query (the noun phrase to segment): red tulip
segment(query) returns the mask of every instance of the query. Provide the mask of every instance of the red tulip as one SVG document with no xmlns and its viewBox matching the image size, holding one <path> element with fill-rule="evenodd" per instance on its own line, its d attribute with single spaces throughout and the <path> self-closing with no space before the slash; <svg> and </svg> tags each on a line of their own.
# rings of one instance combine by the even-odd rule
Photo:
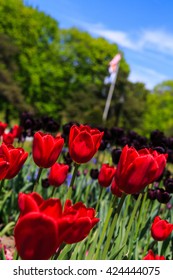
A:
<svg viewBox="0 0 173 280">
<path fill-rule="evenodd" d="M 8 124 L 1 122 L 0 123 L 0 136 L 2 136 L 5 130 L 8 125 Z"/>
<path fill-rule="evenodd" d="M 15 125 L 14 125 L 11 132 L 14 138 L 19 138 L 21 135 L 23 128 L 21 126 Z"/>
<path fill-rule="evenodd" d="M 108 164 L 102 164 L 99 174 L 98 179 L 99 184 L 103 187 L 106 187 L 110 186 L 111 183 L 115 174 L 116 170 L 114 167 L 115 166 L 111 166 Z"/>
<path fill-rule="evenodd" d="M 14 140 L 14 137 L 12 133 L 10 132 L 8 133 L 3 133 L 3 141 L 6 145 L 10 145 L 13 144 Z"/>
<path fill-rule="evenodd" d="M 59 222 L 60 238 L 61 242 L 64 242 L 68 244 L 76 243 L 86 238 L 90 231 L 99 221 L 99 219 L 95 217 L 95 210 L 92 208 L 88 208 L 81 202 L 75 203 L 77 204 L 72 205 L 72 203 L 70 200 L 66 200 L 66 201 L 63 213 L 62 212 L 62 217 Z"/>
<path fill-rule="evenodd" d="M 118 197 L 121 197 L 122 195 L 122 193 L 118 187 L 116 183 L 115 178 L 114 178 L 111 185 L 111 190 L 112 194 Z"/>
<path fill-rule="evenodd" d="M 160 154 L 156 151 L 149 149 L 145 148 L 138 151 L 135 148 L 126 146 L 123 148 L 117 168 L 116 172 L 115 177 L 116 182 L 120 190 L 125 193 L 130 194 L 138 193 L 148 185 L 158 179 L 163 172 L 166 165 L 167 154 Z"/>
<path fill-rule="evenodd" d="M 40 167 L 45 168 L 49 168 L 56 162 L 63 147 L 64 143 L 64 139 L 61 137 L 53 137 L 53 136 L 49 134 L 45 134 L 41 132 L 37 132 L 34 134 L 33 147 L 33 158 L 35 163 Z"/>
<path fill-rule="evenodd" d="M 4 157 L 8 163 L 8 168 L 4 178 L 7 179 L 11 179 L 17 175 L 22 167 L 28 156 L 28 153 L 23 150 L 25 149 L 21 148 L 15 148 L 11 145 L 8 145 L 8 146 L 3 143 L 2 142 L 1 151 L 4 156 Z"/>
<path fill-rule="evenodd" d="M 77 125 L 73 125 L 70 130 L 69 141 L 69 152 L 72 159 L 78 164 L 85 163 L 92 159 L 92 158 L 99 148 L 103 134 L 103 132 L 101 132 L 97 129 L 93 129 L 86 125 L 82 125 L 78 126 Z"/>
<path fill-rule="evenodd" d="M 17 251 L 22 259 L 30 260 L 39 259 L 45 260 L 50 258 L 56 251 L 63 242 L 69 244 L 78 242 L 86 238 L 90 231 L 99 220 L 98 218 L 95 218 L 95 210 L 92 208 L 87 208 L 84 204 L 80 202 L 73 205 L 70 200 L 67 200 L 63 211 L 60 200 L 52 198 L 45 200 L 37 193 L 34 192 L 30 194 L 19 193 L 18 202 L 20 211 L 20 215 L 14 230 L 14 234 Z"/>
<path fill-rule="evenodd" d="M 61 202 L 57 199 L 53 199 L 43 200 L 41 196 L 36 193 L 28 194 L 20 193 L 18 201 L 20 210 L 21 213 L 14 230 L 14 234 L 16 247 L 19 254 L 22 259 L 27 260 L 46 260 L 50 258 L 56 251 L 58 247 L 58 227 L 57 220 L 61 211 Z"/>
<path fill-rule="evenodd" d="M 149 250 L 147 255 L 142 259 L 145 260 L 165 260 L 165 257 L 164 256 L 154 255 L 153 251 L 151 250 Z"/>
<path fill-rule="evenodd" d="M 69 165 L 64 164 L 60 164 L 56 163 L 51 167 L 50 172 L 48 178 L 49 184 L 53 186 L 58 187 L 64 183 L 66 179 L 68 173 L 69 167 Z"/>
<path fill-rule="evenodd" d="M 153 223 L 151 227 L 151 234 L 154 239 L 158 241 L 162 241 L 166 239 L 170 235 L 173 230 L 173 224 L 171 224 L 167 221 L 166 220 L 162 220 L 159 216 L 156 216 L 154 219 Z"/>
</svg>

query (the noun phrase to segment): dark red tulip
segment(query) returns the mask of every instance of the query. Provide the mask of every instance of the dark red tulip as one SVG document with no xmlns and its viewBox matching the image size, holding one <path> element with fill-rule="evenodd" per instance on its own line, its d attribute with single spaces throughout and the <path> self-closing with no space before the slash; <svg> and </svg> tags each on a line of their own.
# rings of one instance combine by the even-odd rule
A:
<svg viewBox="0 0 173 280">
<path fill-rule="evenodd" d="M 98 179 L 99 184 L 103 187 L 107 187 L 110 186 L 111 183 L 115 174 L 116 170 L 114 166 L 110 166 L 109 164 L 102 164 L 99 174 Z"/>
<path fill-rule="evenodd" d="M 149 250 L 147 254 L 143 259 L 144 260 L 165 260 L 165 257 L 163 256 L 155 255 L 152 250 Z"/>
<path fill-rule="evenodd" d="M 92 168 L 90 171 L 90 177 L 94 180 L 98 179 L 99 171 L 97 168 L 95 169 Z"/>
<path fill-rule="evenodd" d="M 148 192 L 147 197 L 152 200 L 155 200 L 156 198 L 156 190 L 154 189 L 148 189 Z"/>
<path fill-rule="evenodd" d="M 58 187 L 64 183 L 67 177 L 67 176 L 69 169 L 69 165 L 64 164 L 60 164 L 56 163 L 51 167 L 50 172 L 48 178 L 48 180 L 49 184 L 55 187 Z"/>
<path fill-rule="evenodd" d="M 104 133 L 99 131 L 98 129 L 90 128 L 90 127 L 86 125 L 82 125 L 78 126 L 77 125 L 73 125 L 70 130 L 69 141 L 69 151 L 70 155 L 73 160 L 74 161 L 79 164 L 89 162 L 87 161 L 91 160 L 94 155 L 98 150 L 101 143 L 101 139 L 102 139 Z"/>
<path fill-rule="evenodd" d="M 171 199 L 171 195 L 169 194 L 170 193 L 161 188 L 157 188 L 156 191 L 156 198 L 160 203 L 167 204 L 170 200 Z"/>
<path fill-rule="evenodd" d="M 7 179 L 11 179 L 17 175 L 21 169 L 28 156 L 28 153 L 23 150 L 25 149 L 21 148 L 15 148 L 11 145 L 6 145 L 3 143 L 2 142 L 1 151 L 4 157 L 8 163 L 8 168 L 4 178 Z"/>
<path fill-rule="evenodd" d="M 121 154 L 122 151 L 120 151 L 122 150 L 118 148 L 114 148 L 111 153 L 113 163 L 117 165 L 119 161 Z"/>
<path fill-rule="evenodd" d="M 118 186 L 121 191 L 125 193 L 130 194 L 138 193 L 142 190 L 149 184 L 155 181 L 163 172 L 166 165 L 167 154 L 160 154 L 156 151 L 149 149 L 145 148 L 137 151 L 135 148 L 126 146 L 123 149 L 120 158 L 115 175 L 115 179 Z"/>
<path fill-rule="evenodd" d="M 173 229 L 173 224 L 171 224 L 167 221 L 166 220 L 162 220 L 159 216 L 156 216 L 154 219 L 153 223 L 151 227 L 151 234 L 154 239 L 158 241 L 162 241 L 166 239 L 171 233 Z"/>
<path fill-rule="evenodd" d="M 56 162 L 63 147 L 64 143 L 64 139 L 61 137 L 53 137 L 52 135 L 45 133 L 47 134 L 40 132 L 36 132 L 34 135 L 33 146 L 33 150 L 32 148 L 34 162 L 40 167 L 45 168 L 49 168 Z"/>
</svg>

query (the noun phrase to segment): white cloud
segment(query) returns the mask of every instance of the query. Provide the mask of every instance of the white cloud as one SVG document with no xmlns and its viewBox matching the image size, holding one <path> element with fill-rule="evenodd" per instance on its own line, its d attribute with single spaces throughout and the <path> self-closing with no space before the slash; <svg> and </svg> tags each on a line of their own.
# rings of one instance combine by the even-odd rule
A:
<svg viewBox="0 0 173 280">
<path fill-rule="evenodd" d="M 157 50 L 161 52 L 168 53 L 172 55 L 173 55 L 173 34 L 167 32 L 163 30 L 146 30 L 142 32 L 141 41 L 142 47 L 145 48 L 151 48 Z"/>
<path fill-rule="evenodd" d="M 152 69 L 145 67 L 143 67 L 139 65 L 133 65 L 133 70 L 130 74 L 129 76 L 129 80 L 133 82 L 140 82 L 145 83 L 147 88 L 151 90 L 157 84 L 162 82 L 163 81 L 168 79 L 168 77 L 167 76 Z"/>
<path fill-rule="evenodd" d="M 98 36 L 101 36 L 111 41 L 116 43 L 122 47 L 137 51 L 141 51 L 150 49 L 155 51 L 173 55 L 173 34 L 169 33 L 162 29 L 152 30 L 148 29 L 144 29 L 137 32 L 133 32 L 129 33 L 119 30 L 113 30 L 105 28 L 103 24 L 92 24 L 80 21 L 76 21 L 76 23 L 91 33 Z"/>
</svg>

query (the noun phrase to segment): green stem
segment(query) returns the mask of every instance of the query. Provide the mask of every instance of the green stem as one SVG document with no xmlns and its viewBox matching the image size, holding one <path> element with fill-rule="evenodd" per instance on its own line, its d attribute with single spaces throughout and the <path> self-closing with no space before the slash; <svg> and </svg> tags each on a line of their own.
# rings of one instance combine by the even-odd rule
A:
<svg viewBox="0 0 173 280">
<path fill-rule="evenodd" d="M 76 163 L 74 163 L 74 169 L 72 177 L 69 188 L 68 189 L 67 195 L 67 199 L 71 199 L 72 193 L 72 188 L 74 185 L 75 180 L 77 173 L 78 169 L 80 165 Z"/>
<path fill-rule="evenodd" d="M 94 259 L 97 260 L 98 260 L 99 252 L 102 244 L 105 237 L 107 226 L 108 228 L 108 224 L 110 220 L 111 215 L 113 211 L 113 209 L 114 208 L 110 207 L 108 212 L 107 215 L 106 219 L 104 223 L 103 230 L 102 228 L 101 234 L 97 247 L 96 253 Z"/>
<path fill-rule="evenodd" d="M 143 219 L 145 207 L 146 207 L 147 191 L 146 191 L 143 197 L 142 203 L 139 211 L 138 219 L 136 227 L 134 240 L 136 240 L 139 234 L 139 230 L 140 230 Z"/>
<path fill-rule="evenodd" d="M 33 192 L 36 192 L 39 181 L 41 174 L 43 170 L 44 169 L 40 167 L 38 171 L 37 177 L 34 185 Z"/>
<path fill-rule="evenodd" d="M 111 225 L 110 228 L 106 242 L 104 246 L 103 254 L 102 255 L 102 259 L 105 259 L 109 249 L 112 238 L 116 225 L 119 215 L 123 205 L 124 201 L 126 197 L 126 193 L 125 195 L 124 192 L 119 202 L 118 207 L 115 214 Z"/>
<path fill-rule="evenodd" d="M 50 198 L 53 198 L 55 194 L 56 190 L 56 187 L 53 187 L 52 192 L 50 196 Z"/>
<path fill-rule="evenodd" d="M 5 180 L 3 180 L 5 179 L 1 180 L 0 185 L 0 192 L 1 192 L 4 186 L 4 184 Z"/>
<path fill-rule="evenodd" d="M 97 212 L 98 211 L 98 207 L 99 207 L 101 201 L 104 194 L 104 189 L 102 186 L 101 189 L 98 201 L 97 202 L 95 210 Z"/>
<path fill-rule="evenodd" d="M 128 239 L 131 228 L 134 221 L 135 217 L 136 214 L 141 201 L 142 195 L 142 193 L 140 193 L 137 200 L 135 204 L 135 206 L 131 214 L 131 216 L 127 227 L 125 236 L 123 242 L 123 244 L 126 244 L 127 243 L 127 239 Z M 124 252 L 124 250 L 122 250 L 120 254 L 119 259 L 121 259 Z"/>
<path fill-rule="evenodd" d="M 5 251 L 3 246 L 0 250 L 0 260 L 6 260 Z"/>
</svg>

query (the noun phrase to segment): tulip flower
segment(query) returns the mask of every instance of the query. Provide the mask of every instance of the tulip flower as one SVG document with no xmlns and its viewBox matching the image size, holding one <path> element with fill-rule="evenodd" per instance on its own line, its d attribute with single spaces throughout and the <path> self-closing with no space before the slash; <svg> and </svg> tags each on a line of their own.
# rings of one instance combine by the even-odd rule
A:
<svg viewBox="0 0 173 280">
<path fill-rule="evenodd" d="M 72 204 L 71 200 L 66 200 L 63 213 L 61 218 L 59 222 L 59 226 L 60 236 L 61 242 L 64 242 L 68 244 L 76 243 L 86 238 L 92 228 L 99 222 L 99 218 L 95 218 L 95 210 L 92 208 L 88 208 L 81 202 L 79 202 L 73 205 Z"/>
<path fill-rule="evenodd" d="M 21 126 L 15 125 L 14 125 L 11 132 L 14 138 L 19 138 L 21 135 L 23 128 Z"/>
<path fill-rule="evenodd" d="M 108 164 L 102 164 L 99 174 L 98 179 L 99 184 L 103 187 L 106 187 L 110 186 L 111 183 L 115 174 L 116 170 L 114 167 L 115 166 L 111 166 Z"/>
<path fill-rule="evenodd" d="M 7 145 L 13 144 L 14 140 L 14 135 L 10 132 L 8 133 L 3 133 L 3 137 L 2 135 L 3 139 L 3 142 Z"/>
<path fill-rule="evenodd" d="M 69 166 L 65 164 L 60 164 L 56 163 L 51 167 L 50 172 L 48 178 L 48 180 L 49 184 L 55 187 L 58 187 L 64 183 L 67 177 L 68 172 L 69 168 Z"/>
<path fill-rule="evenodd" d="M 59 199 L 49 199 L 44 201 L 41 196 L 36 193 L 32 193 L 27 195 L 23 193 L 19 194 L 18 202 L 20 210 L 20 216 L 15 227 L 14 233 L 16 248 L 21 258 L 25 260 L 46 260 L 50 258 L 56 251 L 58 247 L 58 227 L 57 220 L 59 216 L 61 209 L 61 205 Z"/>
<path fill-rule="evenodd" d="M 50 258 L 55 253 L 62 243 L 72 244 L 80 241 L 86 238 L 92 228 L 98 223 L 99 219 L 95 217 L 95 210 L 92 208 L 87 208 L 81 201 L 73 205 L 71 201 L 67 200 L 63 209 L 59 199 L 51 198 L 45 200 L 37 193 L 33 192 L 29 194 L 20 193 L 18 199 L 18 203 L 20 211 L 20 215 L 14 230 L 14 237 L 17 250 L 21 258 L 27 260 L 39 260 L 37 259 L 45 260 Z"/>
<path fill-rule="evenodd" d="M 93 169 L 93 167 L 90 171 L 90 177 L 94 180 L 98 179 L 99 171 L 97 168 Z"/>
<path fill-rule="evenodd" d="M 73 125 L 70 130 L 69 141 L 69 152 L 71 157 L 76 163 L 81 164 L 90 161 L 99 148 L 101 141 L 102 138 L 104 133 L 99 131 L 98 129 L 93 129 L 86 125 L 82 125 L 78 126 L 77 125 Z"/>
<path fill-rule="evenodd" d="M 162 241 L 166 239 L 170 235 L 173 230 L 173 224 L 171 224 L 167 221 L 166 220 L 162 220 L 159 216 L 156 216 L 154 219 L 153 223 L 151 227 L 151 234 L 153 238 L 157 241 Z"/>
<path fill-rule="evenodd" d="M 1 151 L 1 152 L 8 163 L 8 167 L 6 173 L 4 177 L 6 179 L 11 179 L 17 175 L 22 167 L 28 156 L 28 153 L 23 150 L 25 149 L 21 148 L 15 148 L 11 145 L 6 145 L 3 143 L 2 142 Z"/>
<path fill-rule="evenodd" d="M 34 134 L 33 145 L 33 150 L 32 148 L 34 162 L 40 167 L 43 168 L 49 168 L 56 162 L 63 147 L 64 143 L 64 139 L 61 137 L 53 137 L 52 135 L 45 133 L 45 134 L 41 132 L 37 132 Z"/>
<path fill-rule="evenodd" d="M 137 151 L 135 148 L 126 146 L 123 149 L 117 167 L 115 175 L 115 179 L 118 186 L 121 191 L 127 194 L 132 194 L 137 193 L 144 189 L 147 185 L 153 182 L 160 177 L 163 172 L 166 165 L 167 154 L 160 154 L 156 151 L 149 149 L 145 148 Z"/>
<path fill-rule="evenodd" d="M 2 136 L 5 130 L 8 125 L 8 124 L 1 122 L 0 123 L 0 136 Z"/>
<path fill-rule="evenodd" d="M 147 255 L 142 259 L 145 260 L 165 260 L 165 257 L 164 256 L 154 255 L 153 251 L 151 250 L 149 250 Z"/>
</svg>

